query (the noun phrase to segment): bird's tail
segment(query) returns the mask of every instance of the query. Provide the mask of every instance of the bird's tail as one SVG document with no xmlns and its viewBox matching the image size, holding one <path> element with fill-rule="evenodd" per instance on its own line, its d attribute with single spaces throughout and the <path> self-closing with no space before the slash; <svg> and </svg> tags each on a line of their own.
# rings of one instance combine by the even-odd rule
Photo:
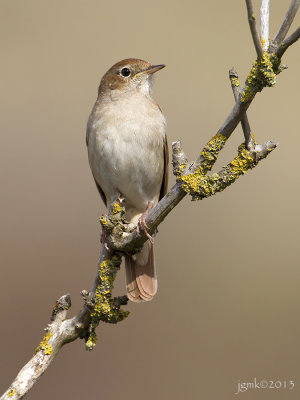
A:
<svg viewBox="0 0 300 400">
<path fill-rule="evenodd" d="M 147 241 L 140 252 L 133 256 L 125 255 L 125 261 L 127 288 L 127 295 L 130 300 L 135 302 L 150 301 L 157 292 L 157 279 L 155 269 L 153 244 Z"/>
</svg>

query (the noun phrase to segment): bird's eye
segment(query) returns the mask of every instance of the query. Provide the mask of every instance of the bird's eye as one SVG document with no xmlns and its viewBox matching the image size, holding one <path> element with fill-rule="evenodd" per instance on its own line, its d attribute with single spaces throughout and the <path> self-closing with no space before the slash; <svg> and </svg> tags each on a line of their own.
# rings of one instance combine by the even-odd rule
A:
<svg viewBox="0 0 300 400">
<path fill-rule="evenodd" d="M 121 70 L 121 74 L 123 77 L 127 77 L 129 76 L 131 72 L 130 69 L 129 69 L 125 67 L 126 68 L 122 68 Z"/>
</svg>

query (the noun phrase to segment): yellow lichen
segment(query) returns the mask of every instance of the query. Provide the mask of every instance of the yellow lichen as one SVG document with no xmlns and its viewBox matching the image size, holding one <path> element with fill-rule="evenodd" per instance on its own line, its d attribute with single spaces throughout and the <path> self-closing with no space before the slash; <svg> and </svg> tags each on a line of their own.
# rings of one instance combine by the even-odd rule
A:
<svg viewBox="0 0 300 400">
<path fill-rule="evenodd" d="M 201 153 L 201 158 L 200 156 L 201 163 L 199 167 L 193 173 L 186 175 L 181 175 L 179 170 L 177 176 L 177 181 L 181 182 L 182 187 L 186 192 L 191 194 L 193 200 L 195 200 L 212 195 L 214 191 L 213 182 L 217 179 L 215 173 L 210 177 L 206 176 L 207 171 L 211 170 L 211 169 L 215 162 L 219 153 L 225 145 L 227 138 L 221 134 L 217 134 L 207 143 Z"/>
<path fill-rule="evenodd" d="M 237 87 L 239 87 L 240 84 L 238 79 L 236 77 L 232 77 L 230 78 L 232 86 Z"/>
<path fill-rule="evenodd" d="M 121 209 L 118 203 L 114 203 L 112 210 L 112 214 L 114 215 L 120 212 L 121 210 Z"/>
<path fill-rule="evenodd" d="M 36 349 L 35 353 L 39 352 L 41 350 L 43 351 L 45 355 L 50 355 L 52 352 L 52 347 L 48 342 L 51 336 L 53 335 L 52 332 L 47 332 L 49 333 L 46 333 L 39 345 Z"/>
<path fill-rule="evenodd" d="M 250 168 L 254 165 L 254 161 L 252 157 L 250 152 L 246 149 L 244 143 L 239 146 L 238 151 L 238 156 L 233 159 L 229 164 L 226 168 L 227 168 L 227 174 L 229 175 L 233 175 L 237 177 L 241 175 L 241 174 L 245 174 L 248 170 Z"/>
<path fill-rule="evenodd" d="M 98 267 L 98 274 L 99 282 L 97 286 L 93 300 L 93 309 L 91 313 L 91 321 L 89 327 L 89 335 L 86 344 L 86 348 L 90 350 L 93 349 L 96 344 L 97 339 L 95 330 L 99 323 L 101 321 L 109 323 L 116 323 L 122 320 L 128 316 L 129 312 L 120 309 L 122 305 L 127 304 L 127 297 L 125 296 L 117 297 L 113 298 L 112 295 L 114 280 L 119 269 L 121 258 L 120 256 L 113 256 L 112 259 L 105 260 L 100 263 Z"/>
<path fill-rule="evenodd" d="M 201 157 L 201 172 L 204 173 L 210 170 L 214 164 L 218 156 L 218 155 L 224 146 L 226 142 L 227 138 L 221 134 L 217 134 L 206 144 L 202 151 L 200 155 Z"/>
<path fill-rule="evenodd" d="M 7 394 L 8 397 L 12 397 L 15 393 L 15 390 L 14 389 L 10 389 L 10 390 Z"/>
<path fill-rule="evenodd" d="M 276 55 L 270 54 L 264 51 L 262 57 L 254 62 L 249 74 L 247 78 L 247 84 L 242 94 L 241 98 L 241 102 L 245 103 L 252 100 L 257 92 L 260 92 L 265 86 L 272 87 L 276 82 L 276 74 L 278 74 L 278 68 L 274 65 L 277 61 Z"/>
<path fill-rule="evenodd" d="M 94 348 L 97 342 L 97 337 L 95 332 L 91 332 L 89 335 L 88 341 L 87 339 L 85 346 L 86 346 L 86 349 L 91 350 Z"/>
<path fill-rule="evenodd" d="M 177 176 L 177 180 L 181 183 L 183 190 L 184 190 L 191 195 L 193 200 L 200 200 L 215 194 L 223 190 L 232 183 L 240 176 L 244 174 L 255 165 L 255 163 L 250 152 L 246 149 L 244 143 L 238 147 L 238 156 L 227 165 L 220 174 L 215 173 L 209 176 L 204 173 L 201 165 L 195 172 L 187 175 Z"/>
<path fill-rule="evenodd" d="M 102 216 L 99 218 L 101 225 L 106 225 L 107 223 L 107 222 L 103 216 Z"/>
</svg>

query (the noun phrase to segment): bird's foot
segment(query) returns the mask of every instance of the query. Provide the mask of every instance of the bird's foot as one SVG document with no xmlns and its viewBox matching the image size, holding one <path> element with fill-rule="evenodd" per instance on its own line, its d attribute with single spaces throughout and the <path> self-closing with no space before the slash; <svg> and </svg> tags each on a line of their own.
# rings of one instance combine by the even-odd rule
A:
<svg viewBox="0 0 300 400">
<path fill-rule="evenodd" d="M 143 231 L 152 244 L 153 243 L 153 239 L 151 235 L 148 233 L 147 229 L 149 229 L 145 221 L 146 218 L 150 211 L 153 207 L 154 203 L 150 201 L 149 200 L 147 206 L 146 210 L 141 216 L 138 221 L 137 226 L 137 234 L 140 235 L 141 233 L 141 231 Z"/>
</svg>

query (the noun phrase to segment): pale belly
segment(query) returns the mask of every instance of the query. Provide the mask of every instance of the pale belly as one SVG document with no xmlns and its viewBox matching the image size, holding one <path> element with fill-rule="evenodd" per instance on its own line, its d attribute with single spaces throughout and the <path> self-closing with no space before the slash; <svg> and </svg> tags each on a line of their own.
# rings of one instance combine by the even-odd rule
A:
<svg viewBox="0 0 300 400">
<path fill-rule="evenodd" d="M 109 204 L 119 192 L 125 199 L 125 207 L 131 219 L 139 214 L 145 212 L 149 200 L 155 204 L 158 202 L 163 178 L 164 168 L 164 134 L 165 128 L 164 124 L 153 123 L 149 117 L 145 124 L 137 124 L 135 120 L 123 122 L 125 121 L 117 121 L 113 124 L 106 124 L 100 119 L 90 132 L 88 147 L 90 164 L 95 180 L 104 192 L 109 206 Z"/>
</svg>

